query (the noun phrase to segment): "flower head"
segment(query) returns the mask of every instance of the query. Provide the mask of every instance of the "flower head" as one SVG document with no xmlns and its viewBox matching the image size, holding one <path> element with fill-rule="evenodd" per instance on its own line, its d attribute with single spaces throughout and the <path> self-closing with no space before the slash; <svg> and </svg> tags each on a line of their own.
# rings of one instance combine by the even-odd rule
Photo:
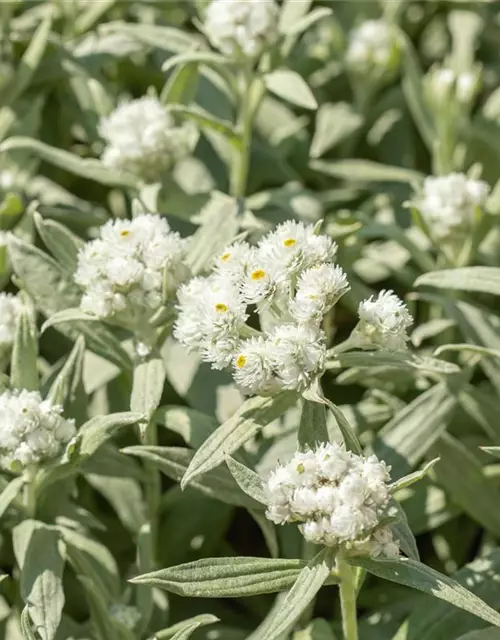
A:
<svg viewBox="0 0 500 640">
<path fill-rule="evenodd" d="M 489 193 L 489 187 L 484 181 L 469 179 L 466 175 L 459 173 L 452 173 L 445 176 L 433 177 L 427 177 L 424 182 L 422 194 L 414 203 L 434 236 L 438 240 L 447 240 L 466 233 L 470 230 L 473 224 L 476 210 L 484 205 Z"/>
<path fill-rule="evenodd" d="M 104 165 L 136 175 L 146 182 L 154 182 L 160 180 L 166 171 L 170 169 L 180 159 L 188 155 L 194 145 L 194 131 L 192 125 L 176 126 L 172 117 L 157 98 L 146 96 L 136 100 L 122 103 L 108 116 L 101 119 L 98 131 L 106 143 L 102 159 Z"/>
<path fill-rule="evenodd" d="M 343 294 L 347 292 L 350 288 L 346 275 L 341 267 L 327 263 L 307 269 L 299 276 L 296 289 L 296 294 L 290 305 L 292 315 L 301 323 L 320 323 L 324 315 L 333 307 Z"/>
<path fill-rule="evenodd" d="M 351 32 L 350 39 L 346 55 L 346 62 L 349 68 L 360 74 L 369 74 L 374 71 L 390 71 L 398 65 L 401 47 L 397 32 L 394 27 L 383 20 L 367 20 Z"/>
<path fill-rule="evenodd" d="M 268 501 L 267 517 L 278 525 L 288 522 L 300 522 L 300 529 L 307 541 L 328 546 L 342 545 L 356 553 L 364 552 L 373 555 L 395 556 L 399 554 L 399 548 L 392 538 L 392 533 L 381 524 L 390 498 L 389 483 L 389 468 L 375 457 L 365 458 L 344 450 L 337 444 L 320 444 L 315 450 L 296 453 L 287 465 L 280 465 L 271 473 L 266 486 Z"/>
<path fill-rule="evenodd" d="M 110 319 L 132 329 L 145 321 L 162 305 L 164 284 L 166 280 L 168 290 L 174 291 L 185 277 L 187 268 L 184 263 L 186 252 L 186 242 L 175 232 L 171 231 L 165 219 L 151 214 L 143 214 L 130 221 L 118 220 L 107 222 L 101 229 L 99 238 L 87 243 L 79 253 L 77 270 L 74 279 L 85 290 L 81 302 L 82 310 L 102 318 Z"/>
<path fill-rule="evenodd" d="M 274 374 L 273 364 L 269 356 L 269 341 L 260 336 L 244 340 L 238 347 L 233 362 L 234 380 L 239 387 L 244 393 L 266 395 L 278 389 L 279 385 Z"/>
<path fill-rule="evenodd" d="M 359 322 L 353 333 L 356 344 L 362 348 L 378 348 L 393 351 L 406 350 L 406 343 L 408 339 L 407 330 L 414 321 L 404 303 L 391 291 L 382 290 L 379 294 L 361 302 L 358 310 Z"/>
<path fill-rule="evenodd" d="M 214 46 L 227 56 L 243 56 L 251 58 L 259 56 L 264 50 L 275 42 L 278 34 L 277 29 L 278 8 L 274 0 L 268 0 L 264 2 L 260 0 L 213 0 L 207 8 L 204 28 L 209 39 Z"/>
<path fill-rule="evenodd" d="M 39 464 L 54 458 L 61 454 L 64 446 L 68 443 L 75 434 L 75 428 L 74 421 L 65 419 L 62 415 L 62 407 L 53 404 L 48 400 L 43 400 L 38 392 L 24 390 L 4 391 L 0 396 L 0 464 L 5 468 L 11 468 L 15 464 L 25 467 Z"/>
<path fill-rule="evenodd" d="M 22 307 L 22 302 L 18 297 L 11 294 L 2 292 L 0 295 L 0 368 L 6 359 L 8 359 L 14 340 L 17 319 Z"/>
</svg>

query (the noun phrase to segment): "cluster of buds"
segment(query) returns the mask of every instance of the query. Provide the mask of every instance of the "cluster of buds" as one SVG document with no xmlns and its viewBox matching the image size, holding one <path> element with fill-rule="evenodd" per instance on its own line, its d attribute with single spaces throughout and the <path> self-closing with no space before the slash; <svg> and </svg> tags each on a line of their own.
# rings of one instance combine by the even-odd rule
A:
<svg viewBox="0 0 500 640">
<path fill-rule="evenodd" d="M 424 82 L 424 87 L 427 101 L 430 107 L 437 111 L 443 110 L 449 112 L 451 105 L 455 103 L 459 105 L 467 107 L 471 105 L 480 88 L 480 84 L 481 74 L 479 69 L 474 69 L 470 71 L 457 72 L 450 68 L 440 66 L 432 68 L 425 77 Z"/>
<path fill-rule="evenodd" d="M 381 77 L 386 74 L 394 72 L 398 67 L 400 63 L 402 45 L 396 28 L 383 20 L 367 20 L 351 32 L 345 58 L 347 67 L 352 72 L 361 76 L 374 76 Z"/>
<path fill-rule="evenodd" d="M 399 555 L 399 545 L 393 538 L 391 530 L 384 521 L 390 499 L 389 468 L 374 456 L 366 458 L 344 450 L 336 443 L 320 444 L 315 450 L 296 453 L 286 465 L 279 465 L 271 474 L 266 485 L 268 504 L 266 515 L 274 524 L 300 523 L 300 530 L 306 540 L 313 543 L 344 548 L 352 553 L 376 556 L 395 557 Z"/>
</svg>

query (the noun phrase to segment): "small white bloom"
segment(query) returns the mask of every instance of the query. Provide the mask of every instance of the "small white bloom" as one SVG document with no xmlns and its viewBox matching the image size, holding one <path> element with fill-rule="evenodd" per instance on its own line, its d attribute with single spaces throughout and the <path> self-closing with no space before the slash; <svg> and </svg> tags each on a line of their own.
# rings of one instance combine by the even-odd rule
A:
<svg viewBox="0 0 500 640">
<path fill-rule="evenodd" d="M 23 467 L 37 465 L 54 458 L 61 454 L 64 447 L 75 434 L 74 420 L 66 420 L 62 415 L 62 407 L 53 404 L 47 400 L 43 400 L 38 392 L 23 390 L 6 391 L 0 395 L 0 463 L 5 468 L 11 468 L 14 463 Z"/>
<path fill-rule="evenodd" d="M 394 539 L 392 531 L 389 527 L 381 527 L 375 531 L 369 544 L 369 554 L 373 557 L 377 557 L 381 556 L 389 558 L 397 558 L 400 554 L 399 544 Z"/>
<path fill-rule="evenodd" d="M 477 208 L 484 206 L 490 190 L 489 186 L 484 181 L 469 179 L 466 175 L 458 173 L 452 173 L 445 176 L 433 177 L 427 177 L 424 182 L 422 194 L 414 203 L 436 240 L 446 240 L 469 232 L 473 225 Z"/>
<path fill-rule="evenodd" d="M 145 213 L 129 221 L 117 220 L 108 222 L 100 229 L 100 238 L 87 243 L 79 253 L 77 269 L 74 276 L 75 282 L 83 288 L 81 309 L 102 318 L 108 318 L 129 328 L 140 328 L 162 304 L 164 279 L 166 278 L 169 291 L 173 292 L 185 277 L 187 269 L 184 263 L 188 244 L 175 232 L 171 231 L 165 218 Z"/>
<path fill-rule="evenodd" d="M 290 304 L 290 311 L 297 321 L 304 323 L 320 323 L 323 317 L 350 288 L 346 275 L 341 267 L 328 263 L 308 269 L 301 273 L 298 279 L 295 298 Z"/>
<path fill-rule="evenodd" d="M 397 32 L 393 26 L 382 20 L 367 20 L 351 32 L 350 39 L 346 55 L 346 64 L 357 73 L 366 74 L 376 70 L 385 71 L 397 66 L 399 59 L 400 45 Z"/>
<path fill-rule="evenodd" d="M 479 77 L 477 72 L 463 72 L 458 75 L 456 83 L 456 94 L 458 101 L 464 104 L 468 104 L 472 102 L 479 88 Z"/>
<path fill-rule="evenodd" d="M 400 351 L 406 349 L 406 343 L 408 339 L 407 332 L 408 327 L 412 324 L 413 320 L 403 302 L 391 291 L 382 290 L 376 297 L 372 296 L 368 299 L 360 303 L 358 313 L 360 320 L 353 334 L 355 344 L 361 348 L 379 348 L 394 351 Z"/>
<path fill-rule="evenodd" d="M 233 363 L 234 369 L 234 379 L 239 388 L 246 394 L 256 394 L 267 395 L 280 387 L 276 382 L 274 374 L 273 367 L 268 355 L 269 349 L 267 341 L 262 337 L 254 337 L 242 342 L 239 347 Z"/>
<path fill-rule="evenodd" d="M 308 388 L 313 380 L 323 372 L 326 358 L 326 346 L 325 335 L 320 329 L 307 325 L 282 324 L 274 328 L 269 336 L 269 357 L 274 367 L 281 388 L 300 391 Z"/>
<path fill-rule="evenodd" d="M 269 46 L 276 41 L 278 33 L 277 29 L 278 7 L 274 0 L 213 0 L 207 8 L 204 27 L 207 35 L 213 45 L 227 56 L 236 56 L 257 57 Z"/>
<path fill-rule="evenodd" d="M 195 138 L 192 125 L 175 126 L 175 121 L 157 98 L 146 96 L 136 100 L 122 103 L 107 117 L 102 118 L 99 127 L 99 134 L 107 142 L 102 158 L 103 164 L 108 167 L 128 172 L 138 176 L 147 182 L 154 182 L 161 179 L 165 172 L 170 169 L 178 160 L 186 156 L 191 152 Z"/>
<path fill-rule="evenodd" d="M 246 242 L 237 242 L 225 248 L 215 260 L 215 270 L 219 277 L 229 280 L 237 286 L 241 285 L 253 256 L 254 249 Z"/>
</svg>

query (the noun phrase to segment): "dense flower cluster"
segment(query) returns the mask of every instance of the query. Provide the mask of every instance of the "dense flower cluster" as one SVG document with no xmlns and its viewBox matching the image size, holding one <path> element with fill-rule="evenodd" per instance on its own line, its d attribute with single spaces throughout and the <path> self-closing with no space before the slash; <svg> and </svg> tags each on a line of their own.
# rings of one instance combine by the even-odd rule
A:
<svg viewBox="0 0 500 640">
<path fill-rule="evenodd" d="M 5 391 L 0 396 L 0 464 L 5 468 L 11 468 L 16 464 L 22 467 L 34 466 L 54 458 L 62 453 L 63 448 L 75 434 L 75 428 L 74 421 L 65 419 L 62 415 L 62 406 L 54 405 L 48 400 L 43 400 L 38 392 L 23 390 Z"/>
<path fill-rule="evenodd" d="M 476 212 L 478 208 L 484 205 L 489 193 L 489 186 L 483 181 L 468 178 L 465 174 L 457 173 L 451 173 L 445 176 L 433 177 L 427 177 L 424 182 L 422 194 L 414 203 L 428 226 L 431 233 L 437 240 L 447 240 L 458 234 L 462 235 L 470 230 L 473 225 Z"/>
<path fill-rule="evenodd" d="M 101 119 L 98 131 L 107 144 L 102 156 L 103 165 L 136 175 L 146 182 L 159 181 L 167 170 L 171 169 L 176 162 L 190 153 L 194 145 L 195 132 L 191 124 L 176 126 L 172 117 L 157 98 L 146 96 L 139 99 L 122 103 L 107 117 Z"/>
<path fill-rule="evenodd" d="M 390 493 L 388 484 L 390 469 L 373 455 L 367 458 L 346 451 L 337 444 L 320 444 L 315 451 L 297 452 L 288 464 L 279 466 L 271 473 L 266 486 L 268 501 L 267 518 L 277 524 L 296 522 L 302 523 L 299 528 L 307 541 L 328 546 L 343 545 L 347 548 L 372 555 L 398 556 L 399 546 L 393 539 L 391 530 L 380 523 L 389 503 Z"/>
<path fill-rule="evenodd" d="M 382 290 L 376 297 L 372 296 L 360 303 L 358 311 L 359 322 L 353 333 L 352 339 L 355 346 L 362 348 L 378 348 L 393 351 L 400 351 L 405 350 L 408 339 L 407 330 L 413 323 L 413 319 L 403 302 L 391 291 Z"/>
<path fill-rule="evenodd" d="M 177 339 L 191 350 L 196 351 L 215 368 L 220 369 L 233 364 L 235 381 L 245 393 L 268 394 L 280 389 L 305 390 L 323 370 L 326 352 L 325 337 L 320 327 L 323 317 L 349 288 L 346 276 L 340 267 L 333 264 L 337 248 L 331 238 L 317 233 L 314 227 L 291 221 L 280 225 L 272 232 L 266 235 L 255 248 L 241 241 L 227 247 L 217 259 L 213 273 L 207 277 L 194 279 L 179 289 L 179 315 L 174 332 Z M 263 334 L 248 326 L 249 305 L 256 305 L 258 310 L 267 310 L 274 318 L 276 322 Z"/>
<path fill-rule="evenodd" d="M 165 284 L 173 291 L 185 277 L 187 269 L 184 263 L 187 245 L 178 233 L 171 231 L 166 220 L 159 216 L 144 213 L 131 220 L 116 220 L 107 222 L 101 229 L 99 238 L 89 242 L 82 248 L 79 254 L 75 280 L 85 291 L 80 304 L 82 310 L 102 318 L 106 318 L 130 328 L 136 328 L 146 321 L 162 304 Z"/>
<path fill-rule="evenodd" d="M 369 74 L 375 70 L 383 72 L 397 66 L 399 59 L 400 45 L 397 32 L 393 26 L 382 20 L 367 20 L 351 32 L 350 39 L 346 55 L 346 63 L 350 69 L 361 74 Z"/>
<path fill-rule="evenodd" d="M 0 369 L 3 367 L 10 354 L 14 339 L 16 327 L 16 322 L 22 306 L 21 300 L 17 297 L 11 294 L 2 292 L 0 295 Z"/>
<path fill-rule="evenodd" d="M 238 56 L 257 57 L 268 46 L 273 44 L 277 37 L 277 27 L 278 11 L 277 4 L 272 0 L 213 0 L 207 9 L 204 28 L 207 36 L 213 45 L 227 56 Z"/>
<path fill-rule="evenodd" d="M 425 79 L 425 86 L 428 100 L 431 106 L 440 107 L 448 107 L 451 99 L 455 98 L 460 104 L 467 105 L 471 103 L 479 88 L 480 80 L 480 75 L 477 70 L 469 71 L 458 73 L 452 69 L 445 67 L 441 67 L 430 70 Z"/>
</svg>

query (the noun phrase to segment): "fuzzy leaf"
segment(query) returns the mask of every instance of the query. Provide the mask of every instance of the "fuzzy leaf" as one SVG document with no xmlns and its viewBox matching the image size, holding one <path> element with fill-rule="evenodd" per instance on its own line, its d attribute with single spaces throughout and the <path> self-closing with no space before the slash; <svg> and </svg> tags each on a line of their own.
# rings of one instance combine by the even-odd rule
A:
<svg viewBox="0 0 500 640">
<path fill-rule="evenodd" d="M 2 517 L 10 505 L 13 501 L 17 497 L 25 483 L 23 476 L 18 477 L 14 478 L 9 482 L 0 495 L 0 518 Z"/>
<path fill-rule="evenodd" d="M 415 287 L 424 286 L 428 286 L 441 289 L 488 293 L 495 295 L 500 295 L 500 268 L 473 266 L 463 268 L 447 269 L 426 273 L 420 276 L 415 282 Z"/>
<path fill-rule="evenodd" d="M 301 450 L 314 449 L 320 443 L 324 443 L 329 441 L 328 428 L 327 430 L 325 405 L 311 400 L 304 399 L 302 409 L 298 433 L 298 445 Z"/>
<path fill-rule="evenodd" d="M 258 502 L 267 506 L 268 501 L 267 501 L 264 489 L 262 478 L 256 473 L 244 465 L 240 463 L 230 456 L 225 460 L 231 474 L 243 492 Z"/>
<path fill-rule="evenodd" d="M 34 219 L 37 230 L 41 238 L 48 249 L 60 264 L 71 274 L 75 272 L 78 262 L 78 253 L 84 244 L 82 240 L 76 236 L 63 225 L 53 220 L 45 219 L 39 214 L 35 212 Z"/>
<path fill-rule="evenodd" d="M 202 614 L 183 621 L 161 631 L 156 632 L 155 636 L 157 640 L 173 640 L 178 633 L 187 630 L 193 631 L 202 626 L 213 624 L 220 620 L 212 614 Z"/>
<path fill-rule="evenodd" d="M 15 389 L 38 390 L 39 384 L 37 365 L 37 342 L 33 332 L 32 322 L 29 317 L 27 310 L 23 309 L 17 318 L 14 342 L 11 361 L 11 373 L 10 377 L 11 387 Z"/>
<path fill-rule="evenodd" d="M 103 444 L 117 432 L 120 428 L 133 425 L 144 419 L 144 415 L 140 413 L 125 412 L 101 416 L 97 416 L 91 419 L 82 426 L 79 432 L 81 437 L 80 456 L 87 457 L 91 455 Z"/>
<path fill-rule="evenodd" d="M 311 90 L 303 78 L 297 73 L 288 69 L 277 69 L 264 76 L 264 82 L 268 90 L 277 96 L 292 104 L 305 109 L 309 109 L 313 110 L 317 109 L 318 104 Z"/>
<path fill-rule="evenodd" d="M 137 413 L 143 414 L 148 422 L 159 405 L 161 400 L 165 378 L 165 369 L 163 361 L 160 357 L 153 356 L 138 364 L 134 369 L 131 399 L 131 411 Z"/>
</svg>

